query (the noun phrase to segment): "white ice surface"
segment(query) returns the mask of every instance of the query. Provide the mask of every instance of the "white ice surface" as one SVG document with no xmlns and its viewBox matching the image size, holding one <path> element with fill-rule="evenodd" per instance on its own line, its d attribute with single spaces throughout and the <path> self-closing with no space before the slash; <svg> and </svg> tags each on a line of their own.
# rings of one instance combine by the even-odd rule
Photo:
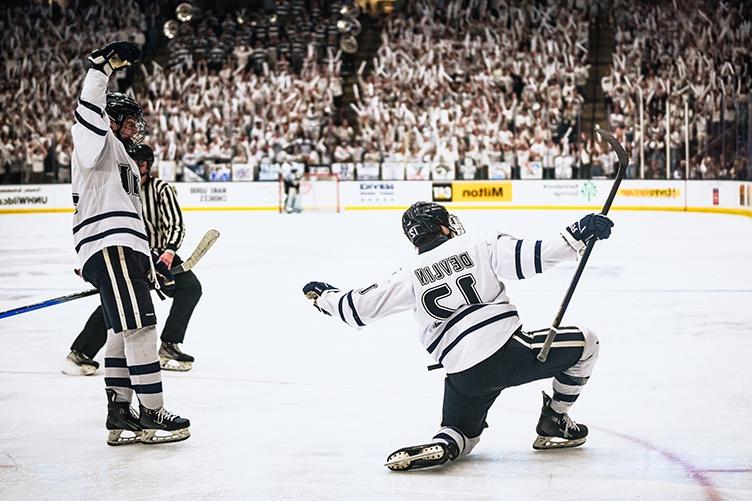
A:
<svg viewBox="0 0 752 501">
<path fill-rule="evenodd" d="M 191 419 L 193 436 L 183 443 L 155 446 L 107 447 L 104 438 L 105 403 L 101 371 L 91 378 L 62 376 L 62 359 L 98 300 L 93 297 L 0 320 L 0 499 L 71 499 L 442 500 L 550 499 L 565 500 L 752 500 L 752 256 L 752 218 L 700 214 L 616 212 L 613 238 L 597 245 L 564 322 L 590 326 L 601 337 L 601 356 L 593 376 L 571 415 L 592 428 L 587 445 L 574 450 L 537 452 L 531 448 L 543 390 L 551 387 L 544 381 L 504 391 L 489 415 L 490 427 L 471 456 L 445 468 L 401 474 L 390 473 L 381 464 L 393 449 L 429 440 L 439 425 L 443 373 L 425 371 L 430 360 L 419 344 L 411 314 L 401 314 L 356 332 L 312 309 L 299 291 L 307 280 L 324 280 L 344 288 L 364 286 L 392 272 L 412 250 L 401 233 L 399 212 L 283 215 L 211 212 L 186 214 L 188 233 L 182 254 L 187 255 L 206 229 L 219 228 L 222 238 L 196 269 L 205 290 L 183 347 L 198 359 L 191 373 L 164 373 L 167 407 Z M 70 236 L 70 214 L 0 216 L 0 311 L 88 288 L 70 271 L 77 265 Z M 572 264 L 525 282 L 507 284 L 527 328 L 545 327 L 554 316 L 576 266 Z M 581 215 L 577 212 L 460 212 L 467 229 L 499 227 L 520 237 L 545 237 Z M 170 305 L 156 299 L 158 314 L 163 321 Z"/>
</svg>

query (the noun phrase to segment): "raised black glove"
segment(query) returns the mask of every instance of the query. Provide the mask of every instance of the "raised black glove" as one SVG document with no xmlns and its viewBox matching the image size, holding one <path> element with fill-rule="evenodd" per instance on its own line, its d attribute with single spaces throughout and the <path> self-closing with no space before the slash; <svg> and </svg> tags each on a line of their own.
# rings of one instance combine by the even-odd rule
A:
<svg viewBox="0 0 752 501">
<path fill-rule="evenodd" d="M 327 290 L 339 290 L 338 288 L 326 283 L 313 281 L 306 284 L 303 288 L 303 292 L 307 299 L 312 300 L 314 305 L 318 310 L 327 315 L 331 315 L 329 313 L 318 306 L 317 301 L 320 296 Z"/>
<path fill-rule="evenodd" d="M 609 238 L 614 223 L 606 216 L 601 214 L 588 214 L 579 221 L 574 223 L 566 228 L 566 232 L 575 240 L 587 244 L 593 238 L 600 240 Z"/>
<path fill-rule="evenodd" d="M 91 63 L 92 67 L 102 72 L 109 77 L 113 71 L 119 71 L 129 66 L 137 64 L 140 60 L 141 56 L 141 52 L 137 46 L 131 42 L 121 41 L 116 41 L 92 52 L 88 59 Z"/>
</svg>

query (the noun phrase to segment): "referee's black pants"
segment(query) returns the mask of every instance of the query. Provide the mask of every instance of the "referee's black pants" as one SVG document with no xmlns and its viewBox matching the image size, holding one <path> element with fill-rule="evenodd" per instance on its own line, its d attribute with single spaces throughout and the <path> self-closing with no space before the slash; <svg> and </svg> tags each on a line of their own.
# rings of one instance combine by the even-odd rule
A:
<svg viewBox="0 0 752 501">
<path fill-rule="evenodd" d="M 201 284 L 195 274 L 191 271 L 174 275 L 175 287 L 168 295 L 172 297 L 173 302 L 161 336 L 162 342 L 182 343 L 192 314 L 202 294 Z M 88 319 L 83 329 L 71 346 L 71 350 L 78 351 L 93 359 L 102 347 L 106 344 L 107 332 L 102 306 L 100 304 Z M 176 254 L 172 266 L 177 266 L 183 262 Z"/>
</svg>

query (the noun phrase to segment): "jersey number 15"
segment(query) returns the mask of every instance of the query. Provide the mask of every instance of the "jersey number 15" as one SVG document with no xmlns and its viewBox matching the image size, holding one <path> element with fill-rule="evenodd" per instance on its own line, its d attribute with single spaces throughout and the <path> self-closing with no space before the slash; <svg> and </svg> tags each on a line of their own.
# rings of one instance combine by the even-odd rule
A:
<svg viewBox="0 0 752 501">
<path fill-rule="evenodd" d="M 448 283 L 443 283 L 425 291 L 422 296 L 422 303 L 426 311 L 432 316 L 442 320 L 450 317 L 456 311 L 444 307 L 439 304 L 439 300 L 448 297 L 454 292 Z M 467 304 L 477 304 L 482 302 L 475 288 L 475 277 L 471 274 L 466 274 L 456 278 L 456 283 Z"/>
</svg>

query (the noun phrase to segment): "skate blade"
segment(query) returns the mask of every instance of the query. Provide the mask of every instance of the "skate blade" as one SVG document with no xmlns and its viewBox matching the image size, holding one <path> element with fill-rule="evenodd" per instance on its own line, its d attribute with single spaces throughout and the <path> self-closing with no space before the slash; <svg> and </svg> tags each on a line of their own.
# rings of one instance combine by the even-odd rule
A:
<svg viewBox="0 0 752 501">
<path fill-rule="evenodd" d="M 141 443 L 150 445 L 153 444 L 176 442 L 188 439 L 190 435 L 189 427 L 172 431 L 152 429 L 143 429 L 141 437 Z M 168 435 L 159 435 L 160 432 L 164 433 L 168 433 Z"/>
<path fill-rule="evenodd" d="M 384 466 L 394 471 L 397 471 L 409 469 L 415 461 L 422 460 L 439 460 L 443 458 L 444 454 L 444 449 L 439 445 L 423 448 L 420 453 L 412 455 L 405 451 L 398 451 L 390 456 Z"/>
<path fill-rule="evenodd" d="M 141 442 L 141 433 L 128 430 L 108 430 L 107 440 L 107 444 L 111 446 L 116 446 L 132 444 Z"/>
<path fill-rule="evenodd" d="M 175 359 L 160 358 L 160 366 L 163 370 L 176 371 L 188 371 L 192 369 L 192 362 L 182 362 L 174 360 Z"/>
<path fill-rule="evenodd" d="M 84 364 L 80 366 L 68 360 L 66 360 L 61 370 L 62 374 L 73 376 L 88 376 L 96 374 L 97 368 L 93 366 Z"/>
<path fill-rule="evenodd" d="M 573 440 L 562 439 L 558 437 L 547 437 L 538 435 L 533 444 L 533 448 L 537 450 L 542 450 L 557 449 L 577 447 L 585 443 L 587 437 Z"/>
</svg>

